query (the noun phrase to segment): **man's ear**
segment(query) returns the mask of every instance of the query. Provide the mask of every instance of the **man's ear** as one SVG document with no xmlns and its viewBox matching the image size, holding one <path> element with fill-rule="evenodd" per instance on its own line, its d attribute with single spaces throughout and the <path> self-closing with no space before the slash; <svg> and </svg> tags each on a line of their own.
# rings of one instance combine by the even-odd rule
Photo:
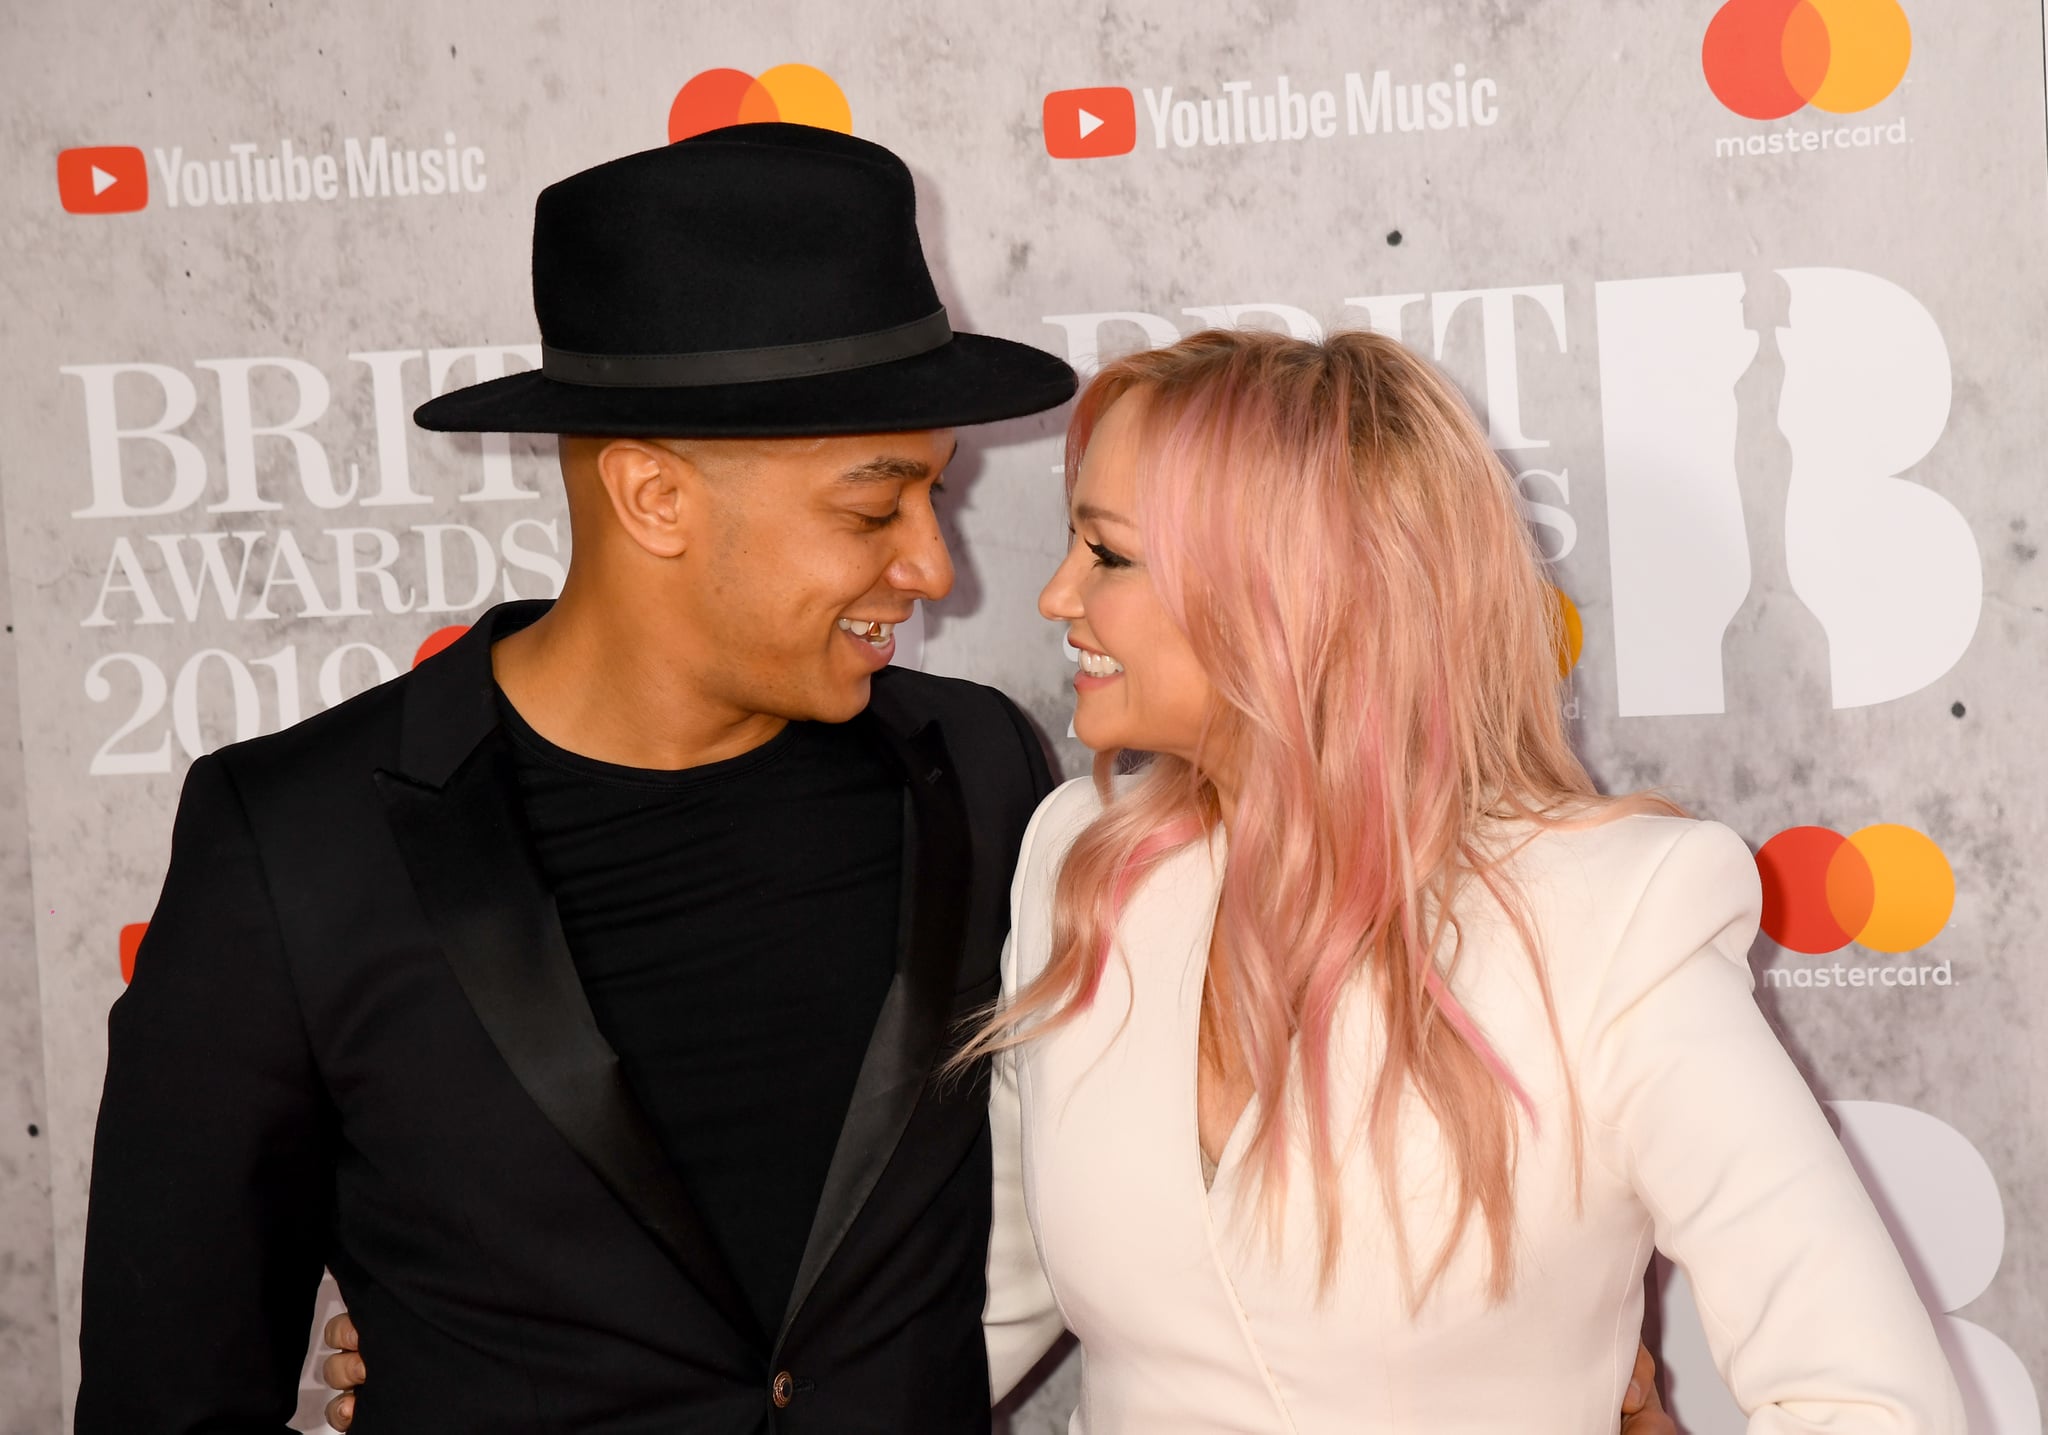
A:
<svg viewBox="0 0 2048 1435">
<path fill-rule="evenodd" d="M 702 483 L 694 462 L 663 445 L 635 439 L 614 439 L 605 443 L 596 456 L 595 469 L 620 527 L 645 551 L 658 558 L 677 558 L 687 549 Z"/>
</svg>

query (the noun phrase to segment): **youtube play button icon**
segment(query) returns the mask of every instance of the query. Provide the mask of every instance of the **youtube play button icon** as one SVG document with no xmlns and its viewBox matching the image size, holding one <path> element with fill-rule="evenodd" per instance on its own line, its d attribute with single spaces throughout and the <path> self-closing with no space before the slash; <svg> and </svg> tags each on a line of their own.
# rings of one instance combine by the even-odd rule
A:
<svg viewBox="0 0 2048 1435">
<path fill-rule="evenodd" d="M 107 214 L 133 212 L 146 208 L 150 192 L 145 158 L 141 149 L 132 146 L 77 147 L 59 152 L 56 162 L 60 202 L 66 211 L 77 214 Z"/>
<path fill-rule="evenodd" d="M 1137 135 L 1134 97 L 1125 87 L 1094 87 L 1051 92 L 1044 99 L 1042 118 L 1044 141 L 1049 156 L 1064 159 L 1112 157 L 1132 152 Z"/>
</svg>

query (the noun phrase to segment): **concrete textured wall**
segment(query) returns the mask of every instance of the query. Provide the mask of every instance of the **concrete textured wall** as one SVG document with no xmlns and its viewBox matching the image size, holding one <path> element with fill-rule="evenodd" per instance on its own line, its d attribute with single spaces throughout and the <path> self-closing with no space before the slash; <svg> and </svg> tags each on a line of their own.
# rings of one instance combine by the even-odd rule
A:
<svg viewBox="0 0 2048 1435">
<path fill-rule="evenodd" d="M 5 621 L 0 660 L 0 1431 L 7 1435 L 37 1435 L 57 1428 L 60 1408 L 55 1255 L 51 1222 L 48 1122 L 44 1092 L 45 1055 L 42 1043 L 21 746 L 13 622 Z M 0 584 L 0 614 L 13 615 L 4 584 Z M 4 491 L 7 469 L 0 458 L 0 491 Z"/>
<path fill-rule="evenodd" d="M 1952 873 L 1954 912 L 1907 944 L 1802 954 L 1759 940 L 1760 999 L 1877 1182 L 1953 1138 L 1982 1158 L 1993 1192 L 1944 1186 L 1895 1222 L 1969 1367 L 1984 1430 L 2034 1433 L 2048 1349 L 2048 1076 L 2040 853 L 2048 774 L 2037 735 L 2048 569 L 2041 562 L 2048 237 L 2040 8 L 2030 0 L 1907 3 L 1913 52 L 1902 82 L 1862 108 L 1753 121 L 1724 107 L 1701 75 L 1711 4 L 1150 0 L 1017 6 L 764 0 L 747 7 L 371 1 L 342 10 L 181 0 L 82 0 L 0 16 L 0 489 L 14 622 L 0 662 L 0 1430 L 51 1431 L 76 1382 L 77 1279 L 92 1128 L 123 926 L 146 919 L 161 877 L 178 783 L 192 752 L 277 725 L 407 664 L 420 640 L 502 596 L 551 593 L 567 538 L 547 445 L 408 434 L 402 416 L 433 389 L 532 361 L 526 266 L 532 196 L 549 180 L 662 140 L 678 88 L 707 68 L 821 67 L 847 96 L 855 132 L 896 147 L 918 174 L 927 245 L 956 326 L 1035 342 L 1082 363 L 1222 321 L 1294 329 L 1373 323 L 1440 359 L 1484 413 L 1585 632 L 1572 706 L 1587 761 L 1610 788 L 1657 784 L 1763 847 L 1788 828 L 1825 827 L 1868 844 L 1882 902 L 1920 911 Z M 924 665 L 998 684 L 1023 702 L 1075 773 L 1065 657 L 1031 600 L 1063 545 L 1056 415 L 968 434 L 949 510 L 962 581 L 927 619 Z M 1331 135 L 1210 144 L 1177 104 L 1275 94 L 1282 75 L 1294 94 L 1330 93 Z M 1040 107 L 1049 91 L 1129 86 L 1132 150 L 1092 160 L 1049 158 Z M 137 146 L 151 194 L 133 214 L 65 213 L 52 170 L 72 146 Z M 336 198 L 214 204 L 203 166 L 279 153 L 333 159 Z M 480 151 L 459 193 L 348 196 L 348 155 L 397 150 Z M 1351 76 L 1364 130 L 1377 75 L 1465 88 L 1449 127 L 1352 133 Z M 1056 1429 L 1076 1388 L 1071 1360 L 1008 1414 L 1012 1435 Z M 1981 1282 L 1954 1243 L 1991 1220 L 2004 1235 Z M 247 547 L 247 578 L 230 597 L 198 585 L 209 552 L 231 581 Z M 1922 1112 L 1941 1128 L 1867 1121 L 1857 1103 Z M 1737 1428 L 1702 1394 L 1687 1418 L 1702 1433 Z"/>
</svg>

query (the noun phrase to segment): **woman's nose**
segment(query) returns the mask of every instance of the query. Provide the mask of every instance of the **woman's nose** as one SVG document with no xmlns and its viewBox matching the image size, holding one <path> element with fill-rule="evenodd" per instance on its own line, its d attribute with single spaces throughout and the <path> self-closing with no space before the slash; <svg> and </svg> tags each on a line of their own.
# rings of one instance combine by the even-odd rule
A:
<svg viewBox="0 0 2048 1435">
<path fill-rule="evenodd" d="M 1076 556 L 1071 551 L 1063 559 L 1041 591 L 1038 600 L 1038 610 L 1045 619 L 1052 621 L 1072 620 L 1082 614 L 1073 570 Z"/>
</svg>

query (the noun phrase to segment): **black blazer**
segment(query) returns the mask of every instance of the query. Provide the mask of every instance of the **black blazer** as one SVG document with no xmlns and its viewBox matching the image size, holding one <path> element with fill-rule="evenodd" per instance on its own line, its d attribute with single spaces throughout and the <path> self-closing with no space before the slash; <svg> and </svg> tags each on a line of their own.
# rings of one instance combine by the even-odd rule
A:
<svg viewBox="0 0 2048 1435">
<path fill-rule="evenodd" d="M 904 771 L 906 896 L 899 954 L 780 1330 L 760 1331 L 596 1029 L 525 835 L 490 676 L 489 643 L 546 608 L 523 603 L 494 609 L 444 654 L 328 713 L 194 763 L 177 814 L 169 873 L 128 990 L 113 1008 L 86 1240 L 78 1432 L 282 1432 L 292 1413 L 317 1281 L 328 1264 L 360 1326 L 371 1378 L 358 1403 L 357 1432 L 831 1432 L 984 1432 L 990 1398 L 980 1324 L 991 1189 L 985 1082 L 931 1079 L 963 1017 L 996 995 L 1009 883 L 1023 828 L 1050 783 L 1042 750 L 1012 703 L 987 687 L 894 669 L 878 674 L 864 715 Z"/>
</svg>

